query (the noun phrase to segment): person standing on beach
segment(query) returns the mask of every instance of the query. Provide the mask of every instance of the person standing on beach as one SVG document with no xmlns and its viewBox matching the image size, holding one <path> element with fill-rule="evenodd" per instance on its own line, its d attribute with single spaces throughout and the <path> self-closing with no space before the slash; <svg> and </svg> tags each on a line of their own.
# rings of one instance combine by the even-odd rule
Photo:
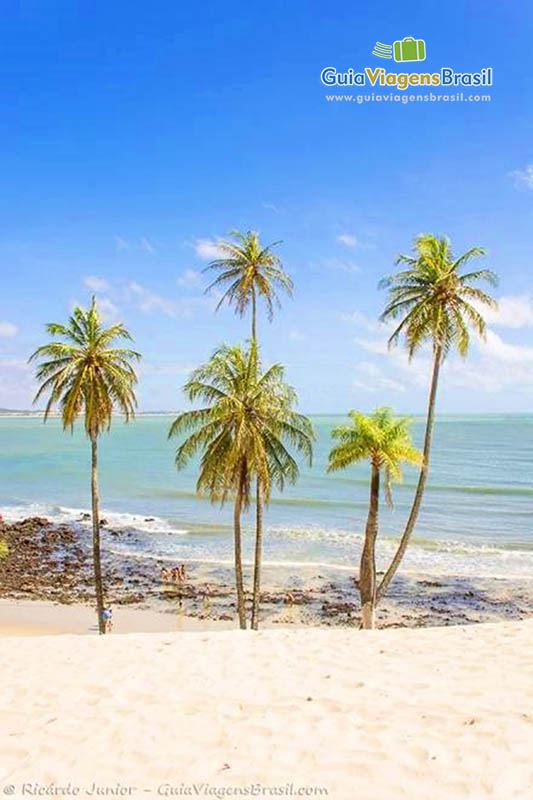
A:
<svg viewBox="0 0 533 800">
<path fill-rule="evenodd" d="M 106 634 L 112 632 L 113 622 L 113 613 L 111 608 L 107 607 L 103 609 L 102 615 L 104 623 L 104 631 Z"/>
</svg>

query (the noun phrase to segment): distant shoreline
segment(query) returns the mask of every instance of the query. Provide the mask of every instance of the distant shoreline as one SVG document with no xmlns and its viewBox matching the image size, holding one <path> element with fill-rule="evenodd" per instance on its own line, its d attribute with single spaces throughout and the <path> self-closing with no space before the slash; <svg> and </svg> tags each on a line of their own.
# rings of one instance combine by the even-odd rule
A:
<svg viewBox="0 0 533 800">
<path fill-rule="evenodd" d="M 437 419 L 443 420 L 449 418 L 473 417 L 486 418 L 506 417 L 513 418 L 533 417 L 532 412 L 518 411 L 502 411 L 500 412 L 446 412 L 437 414 Z M 14 410 L 0 409 L 0 418 L 42 418 L 45 412 L 41 410 Z M 160 417 L 173 416 L 181 413 L 184 409 L 178 409 L 166 411 L 138 411 L 135 416 L 138 417 Z M 320 417 L 330 417 L 347 418 L 347 412 L 325 412 L 316 412 L 305 414 L 312 419 Z M 405 414 L 416 419 L 425 420 L 425 411 L 414 412 L 406 411 Z M 49 418 L 60 418 L 60 412 L 54 411 L 49 414 Z M 116 418 L 120 418 L 123 416 L 119 413 L 112 415 Z"/>
</svg>

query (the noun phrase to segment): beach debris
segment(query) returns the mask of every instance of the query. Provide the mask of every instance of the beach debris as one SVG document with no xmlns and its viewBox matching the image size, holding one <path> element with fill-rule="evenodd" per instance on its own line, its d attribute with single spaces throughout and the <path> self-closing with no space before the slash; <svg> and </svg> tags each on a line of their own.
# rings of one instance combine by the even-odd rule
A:
<svg viewBox="0 0 533 800">
<path fill-rule="evenodd" d="M 156 606 L 165 603 L 165 610 L 173 613 L 178 601 L 184 605 L 180 612 L 189 617 L 207 618 L 231 622 L 234 618 L 234 601 L 231 569 L 217 566 L 176 563 L 168 566 L 162 558 L 142 558 L 143 533 L 135 529 L 118 532 L 106 527 L 103 537 L 102 560 L 108 602 L 118 606 Z M 43 517 L 30 517 L 12 523 L 0 522 L 0 540 L 7 543 L 8 555 L 0 560 L 0 597 L 18 599 L 39 599 L 68 604 L 94 602 L 91 535 L 87 526 L 74 523 L 59 523 Z M 423 588 L 419 577 L 398 576 L 380 613 L 382 627 L 391 628 L 449 625 L 522 618 L 533 615 L 533 581 L 521 582 L 499 579 L 460 580 L 438 576 L 439 580 L 429 580 Z M 352 574 L 333 581 L 331 572 L 318 584 L 315 574 L 302 587 L 295 588 L 292 569 L 281 576 L 278 571 L 265 579 L 266 588 L 261 597 L 265 610 L 265 621 L 272 625 L 313 625 L 342 627 L 353 626 L 359 606 L 354 600 L 354 583 Z M 105 541 L 115 544 L 117 533 L 121 542 L 127 539 L 129 552 L 105 545 Z"/>
</svg>

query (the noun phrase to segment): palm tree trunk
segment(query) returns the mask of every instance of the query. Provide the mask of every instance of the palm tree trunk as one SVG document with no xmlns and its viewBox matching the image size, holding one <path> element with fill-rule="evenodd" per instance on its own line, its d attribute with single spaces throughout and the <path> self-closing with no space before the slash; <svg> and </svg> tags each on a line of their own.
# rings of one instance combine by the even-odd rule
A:
<svg viewBox="0 0 533 800">
<path fill-rule="evenodd" d="M 238 488 L 234 508 L 234 544 L 235 574 L 237 598 L 237 605 L 239 620 L 240 629 L 247 629 L 244 593 L 242 558 L 241 527 L 242 499 L 242 483 Z"/>
<path fill-rule="evenodd" d="M 255 553 L 252 615 L 251 628 L 258 631 L 261 582 L 262 553 L 263 535 L 263 523 L 264 503 L 262 485 L 260 478 L 257 478 L 256 508 L 256 530 Z"/>
<path fill-rule="evenodd" d="M 375 545 L 378 531 L 380 476 L 379 465 L 373 462 L 370 492 L 369 510 L 365 532 L 365 539 L 361 557 L 359 583 L 362 614 L 361 628 L 372 630 L 375 626 L 376 583 Z"/>
<path fill-rule="evenodd" d="M 252 342 L 257 343 L 256 319 L 257 310 L 256 307 L 256 298 L 255 285 L 252 288 Z"/>
<path fill-rule="evenodd" d="M 433 429 L 434 425 L 435 407 L 439 376 L 443 353 L 442 346 L 436 346 L 434 353 L 433 371 L 429 396 L 423 453 L 423 459 L 418 482 L 413 502 L 406 526 L 397 550 L 377 590 L 377 603 L 382 598 L 395 575 L 407 548 L 418 517 L 427 481 Z"/>
<path fill-rule="evenodd" d="M 92 470 L 91 483 L 92 505 L 92 523 L 93 533 L 92 537 L 93 549 L 93 559 L 96 601 L 99 633 L 104 635 L 105 631 L 105 626 L 103 617 L 104 599 L 100 547 L 100 524 L 99 505 L 98 482 L 97 434 L 91 434 L 92 456 Z"/>
</svg>

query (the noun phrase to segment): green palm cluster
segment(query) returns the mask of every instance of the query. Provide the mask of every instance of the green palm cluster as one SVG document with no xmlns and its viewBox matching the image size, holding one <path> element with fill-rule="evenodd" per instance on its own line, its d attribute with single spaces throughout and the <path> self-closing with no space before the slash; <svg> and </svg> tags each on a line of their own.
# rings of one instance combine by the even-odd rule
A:
<svg viewBox="0 0 533 800">
<path fill-rule="evenodd" d="M 403 335 L 410 358 L 427 342 L 444 357 L 455 347 L 462 357 L 466 356 L 470 341 L 470 327 L 481 337 L 485 336 L 485 322 L 477 307 L 485 305 L 490 308 L 496 308 L 495 300 L 474 284 L 483 280 L 493 286 L 497 285 L 497 277 L 493 271 L 485 269 L 462 273 L 461 269 L 471 260 L 485 255 L 485 250 L 480 247 L 471 248 L 458 258 L 453 255 L 449 238 L 423 234 L 415 238 L 414 256 L 400 255 L 397 260 L 397 264 L 405 264 L 407 268 L 387 277 L 380 282 L 380 287 L 389 289 L 389 301 L 380 319 L 385 322 L 401 319 L 388 341 L 394 346 Z"/>
<path fill-rule="evenodd" d="M 119 410 L 128 421 L 135 414 L 136 400 L 134 389 L 137 379 L 132 363 L 140 359 L 140 354 L 132 350 L 113 346 L 117 340 L 133 340 L 123 324 L 115 324 L 107 328 L 103 327 L 94 296 L 89 309 L 75 308 L 67 324 L 49 323 L 45 328 L 50 335 L 59 338 L 40 347 L 30 356 L 30 361 L 40 361 L 35 376 L 41 384 L 33 402 L 38 401 L 43 394 L 49 395 L 45 410 L 45 420 L 55 405 L 59 405 L 64 428 L 72 429 L 77 418 L 83 413 L 86 432 L 90 436 L 96 436 L 110 427 L 113 410 Z"/>
<path fill-rule="evenodd" d="M 199 456 L 198 492 L 217 502 L 234 501 L 235 569 L 239 623 L 247 627 L 242 557 L 242 516 L 255 500 L 255 552 L 251 627 L 258 628 L 260 599 L 264 509 L 275 487 L 280 491 L 299 477 L 298 457 L 311 462 L 314 435 L 309 419 L 295 411 L 297 396 L 284 379 L 284 369 L 279 363 L 263 368 L 257 336 L 257 300 L 264 302 L 269 320 L 279 305 L 279 290 L 292 294 L 293 283 L 273 249 L 279 242 L 263 247 L 257 233 L 233 231 L 230 240 L 216 244 L 221 255 L 206 268 L 220 273 L 206 291 L 223 290 L 217 309 L 226 302 L 241 316 L 251 309 L 251 340 L 247 346 L 221 345 L 206 363 L 193 371 L 183 390 L 193 408 L 178 415 L 168 434 L 179 439 L 175 461 L 179 470 L 194 456 Z M 403 268 L 379 284 L 390 292 L 381 321 L 395 325 L 388 342 L 391 348 L 403 340 L 410 359 L 426 346 L 433 357 L 423 449 L 421 453 L 412 445 L 408 418 L 395 416 L 390 408 L 380 407 L 368 416 L 352 410 L 351 425 L 337 427 L 331 434 L 337 442 L 330 453 L 328 471 L 342 470 L 364 460 L 371 464 L 370 498 L 359 576 L 363 627 L 374 627 L 376 606 L 399 567 L 418 518 L 428 474 L 440 369 L 453 348 L 463 357 L 467 355 L 472 331 L 483 339 L 486 333 L 482 309 L 496 307 L 495 301 L 476 284 L 482 281 L 496 286 L 496 275 L 488 269 L 466 271 L 466 264 L 486 253 L 477 246 L 456 257 L 447 238 L 424 233 L 415 239 L 412 255 L 400 255 L 396 261 Z M 120 324 L 103 327 L 94 297 L 89 309 L 76 308 L 65 326 L 53 322 L 46 328 L 54 340 L 37 349 L 30 359 L 38 362 L 36 375 L 41 384 L 35 399 L 48 394 L 45 421 L 54 406 L 59 406 L 64 428 L 70 430 L 81 415 L 92 446 L 92 507 L 94 567 L 99 629 L 104 633 L 104 596 L 100 556 L 97 448 L 99 434 L 109 429 L 114 411 L 120 412 L 127 421 L 134 416 L 136 375 L 134 365 L 140 357 L 136 351 L 116 345 L 122 340 L 132 340 L 128 330 Z M 378 533 L 380 492 L 390 501 L 392 481 L 402 480 L 402 464 L 421 465 L 411 510 L 396 552 L 379 585 L 376 581 L 375 545 Z"/>
<path fill-rule="evenodd" d="M 282 242 L 275 242 L 267 246 L 262 246 L 258 234 L 251 230 L 245 234 L 235 229 L 230 234 L 235 241 L 222 241 L 216 244 L 221 256 L 209 264 L 204 271 L 219 271 L 219 275 L 208 287 L 206 291 L 223 290 L 223 294 L 217 306 L 217 310 L 226 303 L 234 308 L 236 313 L 242 317 L 251 306 L 252 314 L 252 338 L 256 339 L 257 300 L 261 299 L 265 303 L 269 320 L 272 320 L 275 307 L 280 307 L 278 289 L 292 295 L 293 282 L 283 269 L 280 258 L 273 252 L 273 248 Z"/>
<path fill-rule="evenodd" d="M 355 410 L 350 412 L 352 426 L 339 426 L 332 431 L 332 438 L 339 440 L 339 444 L 332 449 L 329 456 L 328 472 L 340 470 L 362 461 L 369 461 L 371 465 L 371 479 L 369 508 L 360 565 L 359 580 L 362 614 L 362 627 L 371 628 L 375 627 L 376 585 L 376 570 L 375 547 L 379 525 L 379 503 L 381 479 L 383 474 L 386 500 L 392 506 L 392 481 L 402 481 L 402 463 L 421 464 L 422 454 L 413 446 L 409 428 L 411 420 L 405 417 L 395 417 L 391 409 L 386 407 L 380 407 L 368 416 Z"/>
<path fill-rule="evenodd" d="M 197 491 L 215 501 L 225 502 L 230 497 L 234 499 L 235 565 L 239 619 L 242 628 L 246 628 L 242 563 L 241 513 L 250 507 L 252 480 L 258 480 L 264 502 L 269 502 L 273 485 L 281 491 L 287 482 L 294 483 L 299 475 L 298 465 L 289 448 L 296 450 L 311 462 L 313 433 L 309 419 L 293 410 L 296 400 L 295 391 L 284 382 L 284 368 L 278 363 L 263 371 L 256 346 L 254 340 L 247 348 L 220 346 L 208 362 L 194 371 L 183 390 L 191 403 L 202 402 L 201 408 L 184 412 L 177 417 L 170 428 L 169 437 L 187 435 L 176 451 L 176 466 L 181 470 L 199 450 L 201 454 Z M 257 605 L 260 597 L 254 593 L 254 601 Z M 257 621 L 257 609 L 254 604 L 255 615 L 253 621 Z"/>
<path fill-rule="evenodd" d="M 220 348 L 196 379 L 202 384 L 201 375 L 206 374 L 208 380 L 224 380 L 226 395 L 234 397 L 233 414 L 238 407 L 242 420 L 248 419 L 247 426 L 232 429 L 241 431 L 230 446 L 228 438 L 215 439 L 217 448 L 228 447 L 227 468 L 222 469 L 210 455 L 213 444 L 199 433 L 198 438 L 190 437 L 188 447 L 203 450 L 199 489 L 207 488 L 211 497 L 225 500 L 232 491 L 236 493 L 237 503 L 234 517 L 236 576 L 240 626 L 246 627 L 240 536 L 240 512 L 249 507 L 254 478 L 256 506 L 254 576 L 251 628 L 258 629 L 261 579 L 264 505 L 269 501 L 272 484 L 282 489 L 286 480 L 294 482 L 298 475 L 298 465 L 282 441 L 311 457 L 312 428 L 308 420 L 289 411 L 296 400 L 295 392 L 283 382 L 283 367 L 276 365 L 261 374 L 257 333 L 257 304 L 260 299 L 265 304 L 268 320 L 272 320 L 275 308 L 280 307 L 279 290 L 292 294 L 293 283 L 273 249 L 280 241 L 263 247 L 256 232 L 233 230 L 230 235 L 233 240 L 216 243 L 220 256 L 207 266 L 206 271 L 216 271 L 220 273 L 205 291 L 224 290 L 216 310 L 227 302 L 241 318 L 251 308 L 251 347 L 245 351 L 240 348 Z M 216 405 L 217 395 L 200 389 L 200 396 Z M 178 449 L 176 464 L 180 469 L 188 451 Z M 198 396 L 190 383 L 184 388 L 192 401 Z M 170 429 L 173 436 L 182 429 L 181 422 Z M 237 453 L 246 453 L 246 471 Z M 227 397 L 218 406 L 229 410 Z M 254 419 L 259 427 L 251 429 L 247 427 Z M 263 446 L 259 447 L 259 435 L 263 438 Z M 278 420 L 275 428 L 270 427 L 274 419 Z M 209 463 L 217 467 L 211 473 Z M 269 426 L 259 422 L 269 419 Z M 192 420 L 192 416 L 186 418 L 184 424 Z M 238 478 L 238 469 L 244 469 Z"/>
<path fill-rule="evenodd" d="M 334 429 L 331 434 L 332 438 L 338 439 L 340 443 L 330 451 L 328 472 L 340 470 L 361 461 L 368 460 L 384 473 L 387 503 L 392 506 L 392 483 L 403 481 L 401 463 L 420 464 L 422 460 L 420 451 L 413 446 L 409 428 L 412 419 L 405 417 L 395 417 L 392 410 L 387 407 L 379 407 L 370 416 L 356 411 L 350 411 L 349 415 L 353 424 L 349 426 L 340 426 Z"/>
<path fill-rule="evenodd" d="M 250 481 L 239 481 L 245 465 L 248 477 L 259 476 L 264 486 L 265 499 L 269 499 L 273 483 L 282 491 L 286 481 L 293 482 L 298 476 L 298 465 L 284 444 L 286 442 L 311 459 L 312 428 L 307 418 L 293 410 L 296 400 L 295 390 L 284 382 L 284 366 L 276 363 L 263 372 L 256 347 L 253 343 L 248 347 L 221 345 L 209 361 L 195 370 L 183 389 L 191 404 L 201 400 L 205 405 L 200 409 L 183 412 L 173 422 L 168 436 L 175 436 L 191 430 L 196 430 L 176 449 L 176 466 L 181 469 L 200 448 L 203 453 L 197 485 L 198 492 L 206 493 L 214 500 L 226 501 L 229 492 L 240 484 L 244 504 L 250 503 Z"/>
<path fill-rule="evenodd" d="M 454 255 L 448 237 L 423 234 L 415 237 L 412 256 L 400 255 L 396 262 L 408 267 L 382 280 L 380 286 L 389 290 L 389 300 L 381 318 L 384 323 L 402 319 L 389 338 L 389 347 L 395 346 L 402 337 L 410 359 L 425 343 L 431 347 L 433 362 L 423 447 L 423 459 L 411 510 L 397 550 L 377 590 L 378 600 L 384 595 L 402 560 L 417 521 L 427 481 L 434 423 L 437 393 L 441 368 L 446 356 L 455 348 L 464 359 L 468 354 L 471 328 L 483 340 L 486 335 L 486 325 L 479 308 L 497 309 L 497 305 L 493 298 L 475 284 L 482 281 L 496 287 L 498 281 L 495 273 L 487 269 L 464 271 L 464 267 L 472 260 L 486 255 L 482 247 L 472 247 L 459 257 Z"/>
<path fill-rule="evenodd" d="M 38 361 L 36 377 L 41 384 L 34 401 L 48 394 L 44 417 L 46 421 L 54 406 L 59 406 L 64 429 L 72 430 L 77 419 L 83 415 L 85 430 L 91 442 L 92 456 L 91 488 L 92 502 L 93 556 L 96 598 L 99 632 L 105 633 L 103 613 L 105 601 L 101 562 L 98 475 L 98 436 L 111 426 L 113 412 L 118 410 L 128 422 L 134 415 L 137 403 L 135 393 L 137 377 L 133 364 L 140 359 L 140 354 L 133 350 L 115 346 L 122 340 L 131 341 L 132 337 L 122 323 L 104 327 L 98 312 L 96 300 L 94 296 L 89 309 L 75 308 L 66 325 L 51 323 L 46 326 L 47 332 L 56 339 L 36 349 L 29 361 Z"/>
</svg>

